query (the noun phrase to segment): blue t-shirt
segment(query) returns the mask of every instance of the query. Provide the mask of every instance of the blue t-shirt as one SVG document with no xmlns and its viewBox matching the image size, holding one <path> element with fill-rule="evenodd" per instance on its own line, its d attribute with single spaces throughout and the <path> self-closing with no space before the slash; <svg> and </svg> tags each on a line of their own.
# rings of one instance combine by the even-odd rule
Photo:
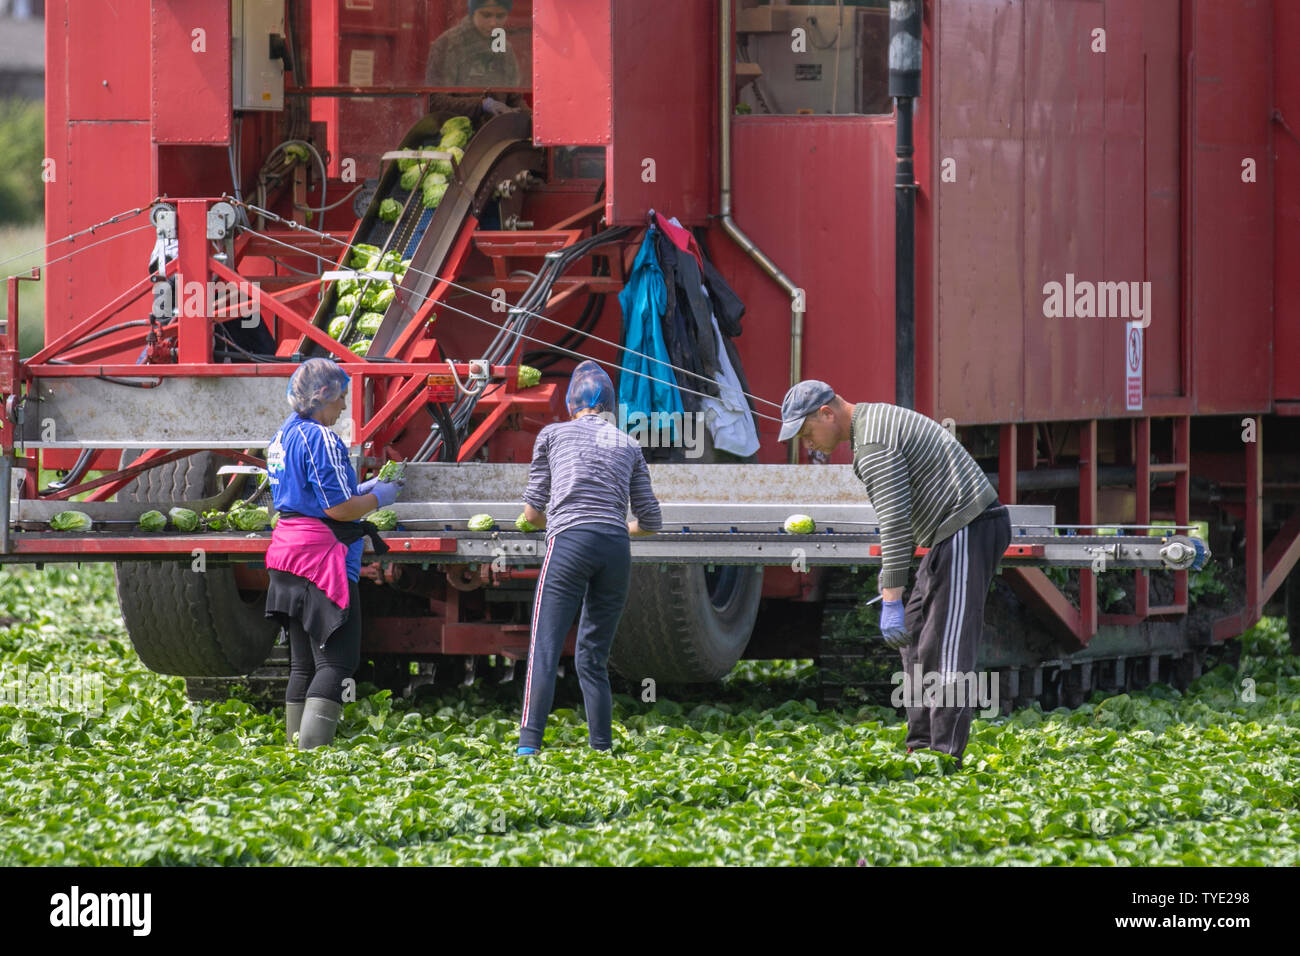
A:
<svg viewBox="0 0 1300 956">
<path fill-rule="evenodd" d="M 312 517 L 326 518 L 325 510 L 342 504 L 357 494 L 357 479 L 348 457 L 348 449 L 339 436 L 323 424 L 295 413 L 288 418 L 267 448 L 267 465 L 275 510 L 288 510 Z M 358 581 L 364 540 L 360 539 L 348 547 L 347 571 L 350 581 Z"/>
</svg>

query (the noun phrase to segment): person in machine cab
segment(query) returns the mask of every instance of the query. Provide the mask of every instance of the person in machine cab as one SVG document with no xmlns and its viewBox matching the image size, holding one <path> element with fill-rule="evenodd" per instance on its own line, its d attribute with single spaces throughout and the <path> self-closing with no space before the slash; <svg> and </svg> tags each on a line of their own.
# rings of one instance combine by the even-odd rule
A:
<svg viewBox="0 0 1300 956">
<path fill-rule="evenodd" d="M 469 0 L 467 17 L 434 41 L 430 48 L 424 80 L 428 86 L 464 87 L 479 91 L 477 95 L 437 93 L 430 95 L 429 111 L 448 111 L 468 116 L 476 122 L 483 117 L 523 107 L 523 100 L 519 93 L 504 94 L 501 99 L 486 94 L 495 89 L 521 86 L 519 65 L 506 33 L 506 23 L 514 0 Z"/>
</svg>

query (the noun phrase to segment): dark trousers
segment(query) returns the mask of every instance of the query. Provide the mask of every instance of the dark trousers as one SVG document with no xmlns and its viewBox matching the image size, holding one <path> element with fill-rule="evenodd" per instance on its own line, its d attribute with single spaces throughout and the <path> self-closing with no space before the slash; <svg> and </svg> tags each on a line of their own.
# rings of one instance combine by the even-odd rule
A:
<svg viewBox="0 0 1300 956">
<path fill-rule="evenodd" d="M 349 581 L 349 602 L 348 615 L 343 624 L 327 639 L 323 648 L 312 641 L 297 617 L 292 618 L 289 629 L 290 651 L 290 671 L 286 696 L 286 703 L 301 703 L 308 697 L 324 698 L 342 704 L 343 681 L 354 674 L 360 662 L 361 628 L 361 613 L 357 581 Z"/>
<path fill-rule="evenodd" d="M 914 641 L 902 649 L 902 662 L 912 690 L 906 706 L 908 726 L 907 746 L 912 749 L 933 749 L 960 758 L 966 746 L 976 702 L 969 691 L 980 686 L 974 671 L 983 628 L 985 602 L 994 573 L 1012 537 L 1007 507 L 996 503 L 963 528 L 931 548 L 918 567 L 916 582 L 905 608 L 905 624 Z M 938 675 L 931 686 L 938 688 L 940 706 L 925 706 L 921 696 L 925 675 Z M 961 693 L 951 684 L 961 679 Z"/>
<path fill-rule="evenodd" d="M 581 608 L 575 650 L 575 661 L 584 699 L 591 747 L 605 751 L 611 748 L 612 701 L 607 664 L 614 636 L 626 602 L 630 571 L 630 542 L 627 530 L 610 525 L 586 524 L 560 531 L 550 538 L 536 588 L 519 745 L 539 749 L 552 704 L 557 671 L 566 636 Z"/>
</svg>

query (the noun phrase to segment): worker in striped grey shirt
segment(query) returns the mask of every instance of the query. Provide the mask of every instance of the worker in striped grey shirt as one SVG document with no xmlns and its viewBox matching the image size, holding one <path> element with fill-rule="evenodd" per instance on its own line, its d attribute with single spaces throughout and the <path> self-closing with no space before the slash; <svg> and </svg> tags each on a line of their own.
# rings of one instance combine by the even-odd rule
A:
<svg viewBox="0 0 1300 956">
<path fill-rule="evenodd" d="M 937 705 L 919 696 L 929 674 L 943 692 L 960 680 L 965 691 L 978 685 L 972 678 L 983 627 L 984 604 L 994 574 L 1011 538 L 1009 514 L 976 461 L 946 429 L 925 415 L 887 403 L 848 403 L 823 381 L 806 380 L 791 388 L 783 401 L 780 440 L 799 439 L 807 449 L 830 454 L 841 442 L 850 441 L 855 473 L 864 484 L 880 526 L 882 560 L 879 582 L 882 597 L 881 626 L 884 641 L 900 650 L 912 692 L 908 705 L 907 750 L 925 748 L 952 754 L 960 765 L 976 703 L 966 693 L 942 692 Z M 914 553 L 917 546 L 930 548 L 917 569 L 915 584 L 905 607 L 903 598 Z"/>
<path fill-rule="evenodd" d="M 545 426 L 536 438 L 524 503 L 526 520 L 547 530 L 547 547 L 535 594 L 518 755 L 538 753 L 553 699 L 556 674 L 566 637 L 580 608 L 574 660 L 583 692 L 591 747 L 602 751 L 611 749 L 612 700 L 606 663 L 626 601 L 630 572 L 630 535 L 645 536 L 661 529 L 663 521 L 639 444 L 609 421 L 615 410 L 615 390 L 607 374 L 591 360 L 576 365 L 565 398 L 571 421 Z M 629 500 L 634 518 L 628 521 Z"/>
</svg>

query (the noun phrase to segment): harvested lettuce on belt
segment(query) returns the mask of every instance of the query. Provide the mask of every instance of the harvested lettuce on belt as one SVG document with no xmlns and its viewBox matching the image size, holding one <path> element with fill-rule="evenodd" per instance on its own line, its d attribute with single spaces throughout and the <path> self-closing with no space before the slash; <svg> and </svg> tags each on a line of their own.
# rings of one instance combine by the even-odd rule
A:
<svg viewBox="0 0 1300 956">
<path fill-rule="evenodd" d="M 330 337 L 336 340 L 340 340 L 346 331 L 348 320 L 348 315 L 339 315 L 330 321 L 327 332 Z"/>
<path fill-rule="evenodd" d="M 394 511 L 389 509 L 382 509 L 371 513 L 361 520 L 373 523 L 379 531 L 391 531 L 395 529 L 396 525 L 396 515 Z"/>
<path fill-rule="evenodd" d="M 414 160 L 410 160 L 411 166 L 403 170 L 399 182 L 400 188 L 409 192 L 413 191 L 419 186 L 422 176 L 422 166 Z M 399 163 L 408 161 L 405 160 L 399 160 Z"/>
<path fill-rule="evenodd" d="M 474 515 L 467 522 L 468 530 L 480 532 L 493 530 L 496 526 L 494 518 L 489 514 L 484 513 Z"/>
<path fill-rule="evenodd" d="M 209 510 L 203 512 L 201 519 L 203 528 L 208 531 L 224 531 L 229 529 L 229 523 L 227 514 L 219 510 Z"/>
<path fill-rule="evenodd" d="M 400 218 L 402 207 L 397 201 L 390 198 L 382 200 L 377 214 L 380 219 L 387 222 L 395 222 Z"/>
<path fill-rule="evenodd" d="M 448 188 L 446 183 L 438 183 L 427 180 L 422 189 L 422 203 L 425 208 L 436 208 L 441 202 Z"/>
<path fill-rule="evenodd" d="M 258 531 L 266 528 L 270 521 L 268 508 L 246 507 L 248 508 L 232 509 L 227 516 L 229 523 L 233 528 L 244 531 Z"/>
<path fill-rule="evenodd" d="M 434 160 L 432 166 L 432 174 L 447 177 L 451 176 L 454 172 L 452 161 L 448 160 Z M 463 161 L 464 151 L 461 147 L 452 147 L 441 150 L 450 154 L 454 157 L 456 165 Z"/>
<path fill-rule="evenodd" d="M 463 131 L 452 131 L 443 136 L 437 148 L 442 151 L 448 151 L 453 148 L 458 148 L 463 149 L 468 143 L 470 138 L 468 133 Z"/>
<path fill-rule="evenodd" d="M 517 530 L 527 533 L 532 533 L 541 530 L 526 519 L 525 514 L 521 513 L 515 521 L 515 526 Z"/>
<path fill-rule="evenodd" d="M 93 523 L 91 518 L 83 512 L 72 510 L 67 510 L 54 515 L 49 522 L 50 528 L 55 531 L 89 531 Z"/>
<path fill-rule="evenodd" d="M 812 517 L 804 514 L 796 514 L 788 517 L 784 524 L 784 528 L 787 533 L 808 534 L 815 532 L 815 523 Z"/>
<path fill-rule="evenodd" d="M 168 513 L 173 525 L 179 530 L 185 532 L 193 532 L 199 527 L 200 519 L 199 515 L 193 510 L 181 507 L 172 507 Z"/>
<path fill-rule="evenodd" d="M 350 351 L 359 356 L 364 356 L 368 351 L 372 342 L 372 338 L 365 338 L 355 342 L 349 347 Z"/>
<path fill-rule="evenodd" d="M 357 319 L 356 326 L 357 331 L 361 334 L 368 337 L 372 337 L 378 332 L 379 328 L 383 321 L 383 314 L 376 312 L 365 312 Z"/>
<path fill-rule="evenodd" d="M 377 246 L 370 244 L 358 244 L 353 246 L 353 251 L 348 264 L 355 269 L 364 269 L 373 268 L 373 263 L 378 261 L 380 250 Z"/>
<path fill-rule="evenodd" d="M 364 310 L 374 312 L 384 312 L 394 299 L 395 293 L 388 281 L 374 282 L 368 290 L 361 296 L 361 305 Z"/>
<path fill-rule="evenodd" d="M 468 116 L 454 116 L 445 121 L 441 126 L 439 132 L 440 137 L 445 138 L 452 132 L 460 131 L 468 135 L 472 132 L 472 123 Z"/>
<path fill-rule="evenodd" d="M 150 510 L 145 512 L 138 517 L 138 526 L 141 530 L 149 532 L 156 532 L 165 530 L 167 519 L 160 511 L 154 510 Z"/>
<path fill-rule="evenodd" d="M 348 295 L 338 297 L 335 307 L 335 315 L 348 315 L 355 311 L 359 301 L 359 293 L 355 293 Z"/>
</svg>

